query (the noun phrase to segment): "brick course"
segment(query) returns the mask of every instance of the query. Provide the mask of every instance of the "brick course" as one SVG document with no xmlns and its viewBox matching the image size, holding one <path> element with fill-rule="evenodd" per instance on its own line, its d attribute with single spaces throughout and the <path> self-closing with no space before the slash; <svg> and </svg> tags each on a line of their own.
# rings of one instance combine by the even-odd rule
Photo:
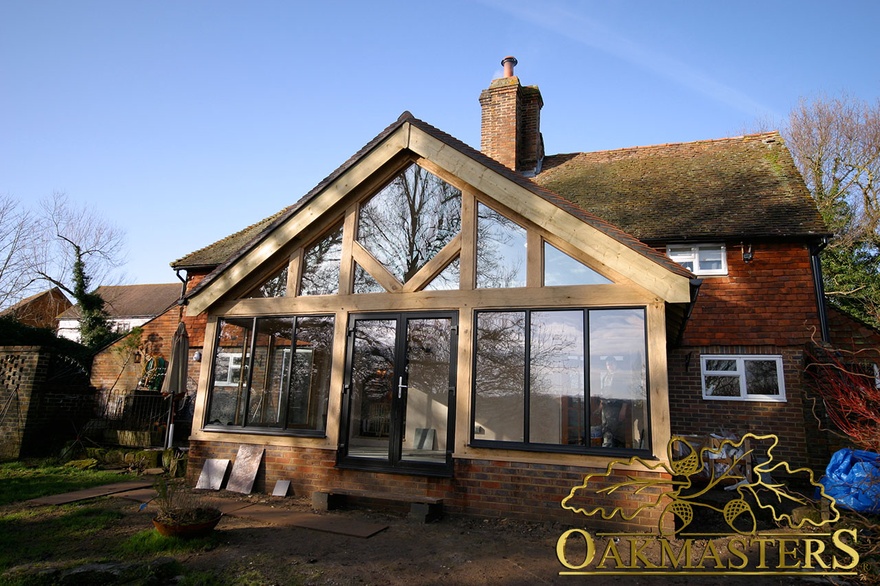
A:
<svg viewBox="0 0 880 586">
<path fill-rule="evenodd" d="M 65 441 L 76 438 L 94 412 L 94 389 L 89 387 L 83 373 L 77 371 L 56 354 L 44 348 L 27 346 L 0 347 L 0 432 L 0 459 L 15 459 L 26 456 L 46 455 L 60 448 Z"/>
<path fill-rule="evenodd" d="M 655 531 L 665 500 L 656 508 L 646 509 L 633 521 L 619 519 L 603 520 L 600 515 L 582 516 L 561 508 L 560 503 L 573 487 L 581 485 L 586 474 L 604 474 L 605 469 L 489 460 L 455 460 L 453 478 L 392 474 L 335 468 L 335 453 L 329 450 L 283 447 L 267 445 L 254 485 L 255 492 L 271 492 L 276 480 L 291 480 L 291 489 L 296 496 L 309 497 L 316 490 L 339 487 L 381 493 L 396 493 L 443 498 L 446 512 L 462 515 L 558 522 L 585 526 L 598 530 L 633 531 Z M 191 441 L 187 471 L 189 483 L 195 484 L 206 459 L 217 458 L 235 460 L 239 443 Z M 660 489 L 653 488 L 638 495 L 617 492 L 614 497 L 603 497 L 592 502 L 607 507 L 619 506 L 629 511 L 660 497 Z M 625 481 L 627 476 L 616 474 L 603 481 L 591 480 L 590 490 L 597 490 L 612 483 Z M 666 474 L 634 471 L 634 476 L 670 478 Z M 664 520 L 664 530 L 672 530 L 671 517 Z M 578 504 L 582 505 L 589 500 L 578 499 Z"/>
</svg>

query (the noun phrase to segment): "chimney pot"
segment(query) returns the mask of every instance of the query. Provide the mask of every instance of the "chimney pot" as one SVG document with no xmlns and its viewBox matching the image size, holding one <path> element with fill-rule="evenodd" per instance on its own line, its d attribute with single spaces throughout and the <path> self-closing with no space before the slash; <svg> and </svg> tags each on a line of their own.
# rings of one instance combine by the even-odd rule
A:
<svg viewBox="0 0 880 586">
<path fill-rule="evenodd" d="M 512 56 L 508 56 L 503 59 L 501 63 L 504 68 L 504 78 L 514 77 L 514 68 L 518 63 L 517 59 Z"/>
</svg>

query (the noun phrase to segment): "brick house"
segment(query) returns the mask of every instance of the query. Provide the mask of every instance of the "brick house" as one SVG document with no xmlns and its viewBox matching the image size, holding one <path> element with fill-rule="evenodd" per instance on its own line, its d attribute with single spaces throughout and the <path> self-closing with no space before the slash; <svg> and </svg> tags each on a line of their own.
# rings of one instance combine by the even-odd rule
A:
<svg viewBox="0 0 880 586">
<path fill-rule="evenodd" d="M 0 317 L 10 317 L 27 326 L 56 330 L 57 325 L 56 317 L 74 305 L 71 302 L 57 286 L 45 291 L 27 297 L 0 312 Z"/>
<path fill-rule="evenodd" d="M 610 460 L 632 455 L 664 461 L 670 434 L 777 433 L 782 439 L 778 454 L 797 466 L 823 466 L 828 457 L 809 439 L 819 433 L 804 398 L 803 357 L 805 343 L 829 337 L 818 254 L 829 235 L 779 134 L 770 133 L 678 144 L 545 156 L 540 126 L 541 94 L 537 87 L 521 85 L 508 58 L 505 75 L 480 94 L 483 113 L 481 153 L 406 112 L 293 206 L 171 264 L 186 275 L 186 320 L 198 333 L 191 347 L 203 354 L 190 445 L 192 481 L 206 458 L 233 458 L 242 443 L 266 448 L 256 487 L 269 490 L 276 480 L 289 478 L 297 495 L 334 487 L 394 491 L 440 498 L 453 513 L 571 519 L 558 503 L 587 473 L 604 471 Z M 634 465 L 632 475 L 659 474 Z M 615 528 L 658 521 L 656 516 Z"/>
<path fill-rule="evenodd" d="M 169 283 L 171 284 L 148 284 L 101 286 L 94 291 L 105 301 L 104 309 L 115 332 L 125 332 L 143 324 L 163 313 L 176 303 L 181 294 L 181 284 Z M 80 341 L 80 310 L 77 304 L 57 314 L 57 327 L 58 335 L 75 341 Z"/>
</svg>

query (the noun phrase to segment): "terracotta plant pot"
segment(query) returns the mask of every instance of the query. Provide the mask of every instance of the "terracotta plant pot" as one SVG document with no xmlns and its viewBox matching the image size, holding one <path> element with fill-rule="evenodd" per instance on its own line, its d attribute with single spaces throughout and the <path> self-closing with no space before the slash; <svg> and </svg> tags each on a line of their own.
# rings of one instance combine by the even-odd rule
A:
<svg viewBox="0 0 880 586">
<path fill-rule="evenodd" d="M 158 518 L 153 518 L 152 522 L 157 531 L 162 535 L 166 537 L 173 537 L 188 538 L 203 537 L 211 533 L 215 528 L 223 515 L 220 511 L 216 511 L 216 516 L 204 521 L 186 523 L 168 522 Z"/>
</svg>

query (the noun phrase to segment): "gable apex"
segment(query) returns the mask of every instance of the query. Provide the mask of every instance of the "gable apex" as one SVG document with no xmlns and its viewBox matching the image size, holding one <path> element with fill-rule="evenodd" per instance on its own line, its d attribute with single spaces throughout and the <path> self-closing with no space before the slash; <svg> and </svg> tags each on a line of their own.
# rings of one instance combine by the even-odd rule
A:
<svg viewBox="0 0 880 586">
<path fill-rule="evenodd" d="M 587 254 L 598 254 L 601 262 L 670 302 L 687 302 L 690 298 L 689 285 L 690 273 L 666 257 L 615 227 L 440 130 L 404 111 L 401 116 L 298 201 L 262 224 L 258 234 L 248 233 L 252 237 L 226 258 L 188 294 L 190 314 L 200 313 L 231 290 L 240 281 L 263 264 L 319 217 L 328 211 L 375 173 L 401 154 L 424 158 L 453 177 L 527 218 L 551 232 L 554 226 L 564 226 L 565 233 L 562 237 L 585 246 Z M 670 290 L 668 283 L 657 288 L 661 280 L 650 274 L 657 270 L 680 278 Z"/>
</svg>

